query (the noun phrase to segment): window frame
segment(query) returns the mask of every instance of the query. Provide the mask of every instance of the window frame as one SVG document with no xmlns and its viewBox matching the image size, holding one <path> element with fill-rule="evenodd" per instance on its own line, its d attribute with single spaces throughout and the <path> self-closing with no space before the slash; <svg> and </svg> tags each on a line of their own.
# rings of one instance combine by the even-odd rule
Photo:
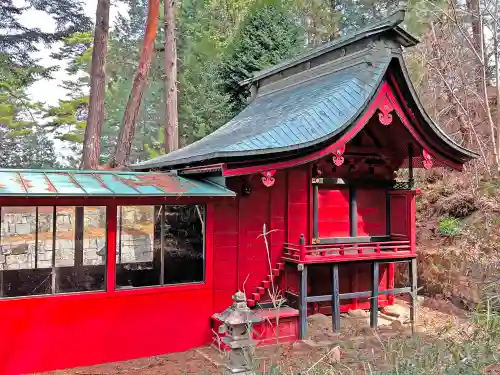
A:
<svg viewBox="0 0 500 375">
<path fill-rule="evenodd" d="M 0 269 L 0 301 L 7 300 L 33 298 L 40 298 L 81 295 L 96 294 L 105 294 L 109 292 L 108 287 L 108 271 L 109 253 L 108 249 L 109 225 L 109 205 L 95 204 L 76 204 L 81 202 L 58 204 L 43 204 L 33 202 L 33 204 L 0 204 L 0 244 L 1 246 L 3 236 L 2 231 L 2 219 L 3 209 L 7 207 L 14 207 L 30 209 L 35 208 L 35 247 L 34 251 L 35 257 L 35 268 L 30 268 L 25 270 L 30 270 L 37 269 L 38 252 L 39 220 L 39 207 L 50 207 L 52 210 L 51 237 L 52 249 L 51 266 L 45 269 L 50 270 L 51 282 L 50 280 L 51 289 L 50 293 L 42 294 L 15 296 L 4 296 L 4 272 L 9 270 Z M 70 292 L 66 291 L 57 293 L 57 272 L 53 272 L 57 268 L 64 268 L 56 266 L 56 252 L 57 230 L 57 207 L 71 207 L 75 209 L 78 207 L 83 207 L 85 218 L 85 207 L 96 207 L 105 208 L 105 216 L 106 220 L 105 227 L 104 246 L 106 253 L 102 266 L 104 267 L 104 286 L 102 289 L 78 291 Z M 74 252 L 76 261 L 76 246 Z M 82 258 L 84 248 L 82 246 Z M 73 263 L 72 270 L 75 266 Z"/>
<path fill-rule="evenodd" d="M 116 211 L 117 216 L 116 225 L 116 242 L 114 251 L 116 255 L 114 262 L 114 291 L 120 293 L 147 291 L 152 291 L 156 289 L 163 291 L 167 288 L 189 288 L 203 286 L 207 284 L 207 227 L 206 223 L 207 219 L 208 204 L 196 202 L 176 203 L 149 203 L 135 204 L 132 202 L 129 204 L 116 204 Z M 166 284 L 164 276 L 165 254 L 163 250 L 164 246 L 164 242 L 166 210 L 162 208 L 160 234 L 160 283 L 155 285 L 150 285 L 133 287 L 119 286 L 116 281 L 117 275 L 118 265 L 124 263 L 118 263 L 118 258 L 121 254 L 121 242 L 122 226 L 121 221 L 123 213 L 121 209 L 128 206 L 139 207 L 154 207 L 159 206 L 163 208 L 169 206 L 199 206 L 203 207 L 202 226 L 202 262 L 203 276 L 201 281 L 186 282 L 180 283 L 170 283 Z M 154 237 L 153 239 L 153 247 L 154 245 Z M 120 218 L 118 221 L 118 214 Z"/>
<path fill-rule="evenodd" d="M 117 208 L 121 205 L 154 205 L 169 204 L 202 205 L 206 207 L 205 218 L 205 254 L 204 267 L 205 281 L 196 284 L 170 285 L 143 288 L 123 289 L 116 289 L 115 277 L 107 277 L 106 284 L 106 291 L 88 291 L 71 293 L 51 294 L 0 298 L 0 303 L 7 301 L 16 301 L 28 299 L 40 299 L 59 301 L 71 301 L 101 298 L 121 298 L 146 295 L 160 295 L 168 293 L 185 292 L 205 293 L 212 289 L 214 280 L 213 269 L 213 242 L 215 206 L 218 202 L 223 202 L 235 198 L 209 196 L 205 197 L 189 196 L 182 195 L 178 196 L 158 196 L 128 197 L 124 196 L 108 197 L 98 196 L 92 197 L 70 196 L 32 196 L 28 197 L 20 195 L 14 196 L 0 196 L 0 207 L 18 206 L 23 207 L 52 206 L 56 204 L 60 206 L 106 206 L 108 228 L 107 237 L 107 256 L 108 262 L 106 272 L 106 276 L 115 274 L 116 250 L 116 234 L 118 229 L 117 216 Z"/>
</svg>

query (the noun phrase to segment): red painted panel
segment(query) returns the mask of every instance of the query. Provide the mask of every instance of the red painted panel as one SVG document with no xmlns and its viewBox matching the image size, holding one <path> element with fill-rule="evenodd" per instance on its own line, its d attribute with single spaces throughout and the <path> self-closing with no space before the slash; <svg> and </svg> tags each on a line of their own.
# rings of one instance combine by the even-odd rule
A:
<svg viewBox="0 0 500 375">
<path fill-rule="evenodd" d="M 213 212 L 213 223 L 214 227 L 213 231 L 214 261 L 214 311 L 220 312 L 229 306 L 232 302 L 231 297 L 237 290 L 237 262 L 238 256 L 237 252 L 238 246 L 238 201 L 232 201 L 227 203 L 215 204 Z"/>
<path fill-rule="evenodd" d="M 255 178 L 251 180 L 251 186 L 252 190 L 249 196 L 240 197 L 239 206 L 239 238 L 238 261 L 237 265 L 238 269 L 238 279 L 237 286 L 239 290 L 245 290 L 247 298 L 252 298 L 252 294 L 265 278 L 268 273 L 267 251 L 263 235 L 264 223 L 266 226 L 266 230 L 270 231 L 270 203 L 271 191 L 274 187 L 265 187 L 259 178 Z"/>
<path fill-rule="evenodd" d="M 171 290 L 158 293 L 130 294 L 126 292 L 118 292 L 112 295 L 100 294 L 7 300 L 0 302 L 0 320 L 9 323 L 4 325 L 0 342 L 0 374 L 5 375 L 14 375 L 124 360 L 185 350 L 210 342 L 209 317 L 212 313 L 212 289 L 206 286 L 197 289 L 178 292 Z M 189 322 L 190 330 L 188 335 L 185 331 L 187 325 L 179 323 L 181 317 L 184 322 Z"/>
<path fill-rule="evenodd" d="M 357 201 L 358 221 L 358 236 L 377 236 L 386 235 L 386 191 L 382 189 L 364 189 L 358 188 L 356 197 Z"/>
<path fill-rule="evenodd" d="M 319 236 L 323 238 L 340 237 L 346 237 L 350 235 L 349 214 L 349 192 L 347 188 L 341 189 L 319 189 L 318 210 L 318 228 Z"/>
<path fill-rule="evenodd" d="M 400 236 L 407 237 L 409 232 L 409 219 L 408 206 L 409 208 L 408 200 L 409 198 L 406 194 L 394 195 L 391 194 L 390 198 L 391 222 L 391 234 Z"/>
<path fill-rule="evenodd" d="M 306 241 L 309 237 L 309 217 L 310 213 L 309 196 L 309 188 L 310 182 L 308 179 L 308 170 L 306 165 L 288 170 L 288 179 L 287 183 L 288 187 L 288 194 L 287 241 L 285 242 L 298 243 L 301 234 L 304 234 Z"/>
</svg>

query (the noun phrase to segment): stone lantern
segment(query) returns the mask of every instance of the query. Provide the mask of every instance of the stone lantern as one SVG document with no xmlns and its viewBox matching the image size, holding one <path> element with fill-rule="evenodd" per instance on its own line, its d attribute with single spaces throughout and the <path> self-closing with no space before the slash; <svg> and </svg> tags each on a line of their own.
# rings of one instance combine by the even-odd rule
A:
<svg viewBox="0 0 500 375">
<path fill-rule="evenodd" d="M 251 353 L 251 349 L 255 346 L 256 342 L 252 337 L 252 324 L 262 321 L 263 319 L 256 316 L 254 312 L 247 307 L 245 294 L 239 291 L 233 295 L 233 305 L 220 314 L 215 314 L 215 318 L 223 323 L 219 328 L 219 333 L 226 335 L 221 338 L 222 342 L 230 348 L 229 357 L 229 363 L 226 367 L 224 374 L 255 375 Z"/>
</svg>

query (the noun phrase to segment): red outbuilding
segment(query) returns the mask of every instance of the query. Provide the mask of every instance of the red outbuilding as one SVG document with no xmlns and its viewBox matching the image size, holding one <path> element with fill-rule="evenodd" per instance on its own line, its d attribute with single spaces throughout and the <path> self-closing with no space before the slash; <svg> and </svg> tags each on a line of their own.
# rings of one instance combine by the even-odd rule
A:
<svg viewBox="0 0 500 375">
<path fill-rule="evenodd" d="M 414 168 L 443 167 L 458 170 L 476 154 L 455 143 L 427 116 L 413 88 L 401 52 L 419 42 L 400 27 L 405 12 L 399 11 L 382 21 L 257 74 L 243 83 L 251 92 L 248 105 L 239 115 L 210 135 L 175 152 L 132 166 L 132 172 L 50 171 L 0 171 L 1 238 L 0 317 L 6 324 L 0 342 L 0 373 L 8 375 L 102 363 L 181 351 L 212 342 L 218 322 L 212 315 L 227 308 L 235 291 L 245 291 L 249 306 L 271 319 L 258 324 L 263 344 L 270 343 L 277 331 L 282 342 L 306 337 L 306 315 L 318 312 L 331 314 L 334 329 L 339 329 L 341 312 L 351 309 L 371 309 L 371 325 L 377 325 L 377 309 L 393 303 L 395 294 L 410 293 L 415 301 L 417 291 Z M 403 289 L 394 287 L 394 263 L 407 262 L 411 284 Z M 406 181 L 396 180 L 397 170 L 408 169 Z M 273 317 L 280 314 L 279 331 L 272 326 Z M 273 309 L 278 298 L 281 309 Z"/>
</svg>

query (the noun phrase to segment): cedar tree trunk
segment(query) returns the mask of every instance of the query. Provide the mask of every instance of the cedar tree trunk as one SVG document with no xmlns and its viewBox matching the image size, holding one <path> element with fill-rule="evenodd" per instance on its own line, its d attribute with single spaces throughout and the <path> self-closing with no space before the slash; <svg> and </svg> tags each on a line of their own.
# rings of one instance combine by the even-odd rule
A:
<svg viewBox="0 0 500 375">
<path fill-rule="evenodd" d="M 105 82 L 106 78 L 105 68 L 107 51 L 109 23 L 110 0 L 98 0 L 96 15 L 96 22 L 93 45 L 91 68 L 90 92 L 88 118 L 84 136 L 82 164 L 82 169 L 96 169 L 99 163 L 101 144 L 101 133 L 104 117 Z"/>
<path fill-rule="evenodd" d="M 119 168 L 125 166 L 131 153 L 132 142 L 135 130 L 136 119 L 139 111 L 153 53 L 156 36 L 160 6 L 160 0 L 148 0 L 148 8 L 147 21 L 143 47 L 140 56 L 138 70 L 134 77 L 133 84 L 125 110 L 123 120 L 114 154 L 109 164 L 113 168 Z"/>
<path fill-rule="evenodd" d="M 174 151 L 179 147 L 178 115 L 177 88 L 177 54 L 176 39 L 175 16 L 175 0 L 165 0 L 164 13 L 165 51 L 164 67 L 165 75 L 165 94 L 166 104 L 165 113 L 166 117 L 165 121 L 165 149 L 167 153 Z"/>
</svg>

